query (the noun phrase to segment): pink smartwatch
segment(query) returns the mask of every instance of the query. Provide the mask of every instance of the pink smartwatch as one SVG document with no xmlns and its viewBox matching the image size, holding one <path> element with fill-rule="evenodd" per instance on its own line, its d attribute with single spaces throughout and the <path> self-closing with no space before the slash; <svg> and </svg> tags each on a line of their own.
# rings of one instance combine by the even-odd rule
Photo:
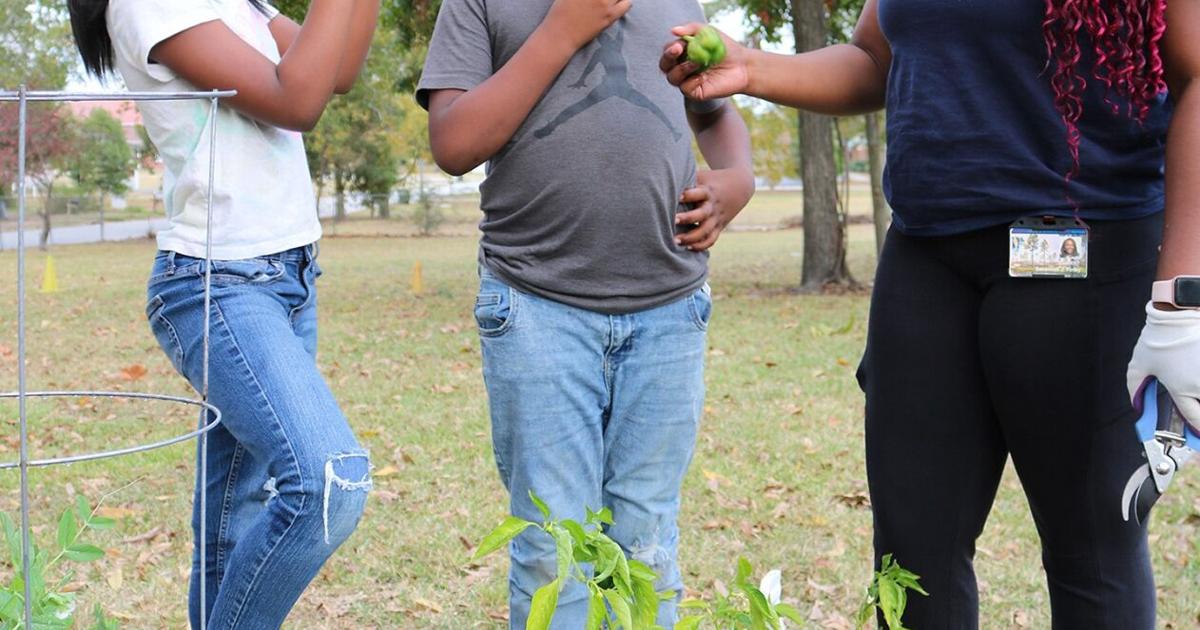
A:
<svg viewBox="0 0 1200 630">
<path fill-rule="evenodd" d="M 1195 309 L 1200 310 L 1200 276 L 1180 276 L 1170 280 L 1158 281 L 1153 284 L 1152 297 L 1152 302 L 1169 305 L 1182 309 Z"/>
</svg>

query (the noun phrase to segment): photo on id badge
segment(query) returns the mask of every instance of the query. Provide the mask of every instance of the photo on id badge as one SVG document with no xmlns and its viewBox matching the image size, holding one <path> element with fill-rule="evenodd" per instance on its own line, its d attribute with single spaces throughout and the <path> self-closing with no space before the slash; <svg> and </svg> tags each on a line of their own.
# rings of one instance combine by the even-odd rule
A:
<svg viewBox="0 0 1200 630">
<path fill-rule="evenodd" d="M 1010 225 L 1010 253 L 1009 276 L 1016 278 L 1086 278 L 1088 273 L 1088 228 L 1081 220 L 1068 218 L 1047 217 L 1022 218 Z"/>
</svg>

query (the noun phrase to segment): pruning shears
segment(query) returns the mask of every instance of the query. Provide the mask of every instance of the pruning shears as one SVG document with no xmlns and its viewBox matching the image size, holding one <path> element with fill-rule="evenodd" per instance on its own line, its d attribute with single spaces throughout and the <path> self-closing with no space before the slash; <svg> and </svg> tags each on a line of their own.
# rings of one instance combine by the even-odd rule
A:
<svg viewBox="0 0 1200 630">
<path fill-rule="evenodd" d="M 1143 446 L 1146 463 L 1138 468 L 1126 484 L 1122 498 L 1121 509 L 1125 521 L 1133 520 L 1140 524 L 1145 522 L 1152 507 L 1167 489 L 1179 469 L 1196 451 L 1200 451 L 1200 432 L 1183 417 L 1174 403 L 1169 392 L 1154 379 L 1150 379 L 1142 390 L 1140 399 L 1134 404 L 1142 413 L 1135 427 Z"/>
</svg>

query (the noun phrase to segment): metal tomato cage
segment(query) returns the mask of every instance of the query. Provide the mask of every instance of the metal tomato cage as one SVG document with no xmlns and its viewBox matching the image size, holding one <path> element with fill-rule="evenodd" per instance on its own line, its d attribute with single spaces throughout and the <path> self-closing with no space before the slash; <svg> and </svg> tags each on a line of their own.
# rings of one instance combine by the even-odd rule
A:
<svg viewBox="0 0 1200 630">
<path fill-rule="evenodd" d="M 29 102 L 73 102 L 119 100 L 134 101 L 209 100 L 209 186 L 211 192 L 215 175 L 218 100 L 236 95 L 236 91 L 182 92 L 130 92 L 108 93 L 51 91 L 29 91 L 23 85 L 16 91 L 0 91 L 0 102 L 16 102 L 19 108 L 18 173 L 17 291 L 18 313 L 18 391 L 0 393 L 0 399 L 17 399 L 19 412 L 19 459 L 15 462 L 0 462 L 0 470 L 18 468 L 20 473 L 20 497 L 25 628 L 33 628 L 30 574 L 32 556 L 30 536 L 28 468 L 61 465 L 129 455 L 197 439 L 199 450 L 200 495 L 198 508 L 203 516 L 207 509 L 207 469 L 208 433 L 221 422 L 221 411 L 208 402 L 211 281 L 211 265 L 205 264 L 204 287 L 205 318 L 200 399 L 193 399 L 159 394 L 104 391 L 28 391 L 26 383 L 26 330 L 25 229 L 26 198 L 25 179 L 27 132 L 27 107 Z M 31 459 L 28 450 L 28 434 L 26 402 L 29 398 L 79 398 L 84 397 L 163 401 L 199 408 L 198 428 L 183 435 L 155 442 L 102 452 L 45 459 Z M 199 518 L 200 575 L 206 575 L 206 518 Z M 212 195 L 208 194 L 205 263 L 211 260 L 212 234 Z M 205 580 L 199 583 L 201 603 L 206 601 Z M 206 613 L 201 606 L 201 629 L 206 628 Z"/>
</svg>

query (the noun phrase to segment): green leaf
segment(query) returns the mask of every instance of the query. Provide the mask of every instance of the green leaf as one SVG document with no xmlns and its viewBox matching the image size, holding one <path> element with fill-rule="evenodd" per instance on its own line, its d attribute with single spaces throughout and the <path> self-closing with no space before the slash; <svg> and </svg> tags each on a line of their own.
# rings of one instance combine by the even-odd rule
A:
<svg viewBox="0 0 1200 630">
<path fill-rule="evenodd" d="M 526 625 L 526 630 L 547 630 L 554 616 L 557 606 L 561 583 L 559 579 L 555 579 L 537 590 L 533 595 L 530 612 Z"/>
<path fill-rule="evenodd" d="M 764 594 L 758 588 L 748 585 L 743 585 L 742 590 L 746 595 L 749 601 L 750 613 L 753 629 L 758 630 L 765 630 L 778 627 L 778 617 Z"/>
<path fill-rule="evenodd" d="M 705 602 L 698 599 L 685 599 L 679 603 L 677 607 L 682 610 L 707 610 L 710 606 Z"/>
<path fill-rule="evenodd" d="M 90 519 L 92 514 L 92 510 L 86 499 L 81 495 L 77 495 L 76 500 L 76 512 L 81 523 L 87 523 Z"/>
<path fill-rule="evenodd" d="M 628 561 L 622 550 L 614 542 L 613 544 L 617 549 L 617 560 L 615 569 L 613 572 L 613 578 L 614 584 L 619 592 L 626 598 L 632 599 L 634 595 L 632 581 L 629 570 Z"/>
<path fill-rule="evenodd" d="M 734 582 L 735 586 L 740 586 L 748 584 L 748 581 L 752 573 L 752 567 L 748 561 L 743 557 L 738 557 L 736 574 Z"/>
<path fill-rule="evenodd" d="M 46 593 L 46 587 L 44 574 L 48 559 L 46 553 L 35 546 L 33 549 L 34 557 L 30 566 L 29 579 L 30 591 L 35 605 Z"/>
<path fill-rule="evenodd" d="M 605 598 L 613 612 L 618 624 L 612 630 L 619 628 L 626 630 L 635 630 L 632 621 L 632 616 L 627 600 L 618 592 L 612 589 L 603 591 Z"/>
<path fill-rule="evenodd" d="M 90 630 L 119 630 L 118 623 L 114 620 L 109 619 L 105 616 L 99 603 L 95 603 L 93 610 L 93 624 Z"/>
<path fill-rule="evenodd" d="M 23 606 L 22 597 L 8 590 L 0 589 L 0 621 L 10 621 L 15 622 L 21 619 L 23 612 Z"/>
<path fill-rule="evenodd" d="M 805 619 L 796 608 L 787 604 L 781 603 L 774 606 L 777 615 L 802 625 L 805 623 Z"/>
<path fill-rule="evenodd" d="M 588 524 L 599 525 L 613 525 L 614 521 L 612 512 L 610 508 L 604 507 L 598 512 L 594 512 L 589 508 L 586 509 L 587 516 L 586 521 Z"/>
<path fill-rule="evenodd" d="M 928 594 L 921 586 L 919 582 L 919 576 L 907 570 L 897 567 L 897 571 L 894 577 L 895 582 L 903 587 L 917 592 L 928 597 Z"/>
<path fill-rule="evenodd" d="M 593 541 L 598 557 L 595 568 L 595 582 L 601 582 L 613 575 L 617 568 L 618 562 L 625 557 L 623 552 L 618 545 L 606 537 L 597 538 Z M 598 533 L 597 536 L 603 536 Z"/>
<path fill-rule="evenodd" d="M 74 610 L 75 598 L 75 593 L 48 593 L 37 602 L 38 616 L 45 618 L 56 619 L 60 620 L 70 617 Z"/>
<path fill-rule="evenodd" d="M 116 521 L 111 518 L 99 516 L 94 516 L 87 522 L 87 526 L 96 530 L 109 530 L 115 527 Z"/>
<path fill-rule="evenodd" d="M 654 586 L 654 581 L 635 577 L 632 581 L 632 588 L 634 596 L 634 620 L 637 628 L 648 628 L 653 626 L 658 614 L 659 605 L 661 600 Z"/>
<path fill-rule="evenodd" d="M 537 495 L 531 490 L 529 490 L 528 494 L 533 504 L 542 514 L 545 522 L 549 522 L 551 519 L 551 512 L 547 504 Z"/>
<path fill-rule="evenodd" d="M 688 617 L 684 617 L 679 620 L 674 627 L 674 630 L 699 630 L 701 624 L 704 620 L 704 617 L 696 616 L 692 616 Z"/>
<path fill-rule="evenodd" d="M 869 623 L 876 612 L 876 607 L 874 603 L 864 602 L 856 617 L 856 628 L 861 628 Z"/>
<path fill-rule="evenodd" d="M 890 579 L 885 577 L 879 580 L 879 606 L 889 627 L 894 629 L 899 627 L 902 613 L 901 602 L 903 595 L 903 590 Z"/>
<path fill-rule="evenodd" d="M 586 620 L 586 630 L 601 630 L 607 614 L 607 610 L 605 605 L 603 596 L 599 589 L 593 588 L 590 595 L 589 603 Z"/>
<path fill-rule="evenodd" d="M 656 581 L 658 577 L 654 570 L 644 563 L 640 561 L 631 559 L 628 563 L 631 577 L 635 579 L 640 579 L 648 581 L 652 583 Z"/>
<path fill-rule="evenodd" d="M 574 520 L 566 519 L 559 522 L 560 525 L 569 532 L 574 539 L 577 546 L 582 546 L 586 544 L 587 534 L 583 526 Z"/>
<path fill-rule="evenodd" d="M 19 574 L 22 563 L 22 540 L 15 524 L 7 513 L 0 513 L 0 522 L 2 522 L 5 538 L 9 551 L 11 564 L 16 568 Z"/>
<path fill-rule="evenodd" d="M 103 550 L 93 545 L 76 543 L 67 547 L 64 553 L 65 557 L 76 562 L 91 562 L 101 558 L 106 554 Z"/>
<path fill-rule="evenodd" d="M 75 515 L 73 514 L 72 510 L 68 509 L 63 512 L 59 521 L 57 532 L 57 541 L 59 549 L 65 549 L 74 542 L 78 533 Z"/>
<path fill-rule="evenodd" d="M 556 542 L 557 578 L 563 580 L 568 579 L 573 557 L 573 539 L 570 533 L 562 527 L 552 526 L 549 532 Z"/>
<path fill-rule="evenodd" d="M 505 546 L 526 529 L 536 524 L 514 516 L 509 516 L 504 521 L 485 537 L 472 557 L 473 562 Z"/>
</svg>

